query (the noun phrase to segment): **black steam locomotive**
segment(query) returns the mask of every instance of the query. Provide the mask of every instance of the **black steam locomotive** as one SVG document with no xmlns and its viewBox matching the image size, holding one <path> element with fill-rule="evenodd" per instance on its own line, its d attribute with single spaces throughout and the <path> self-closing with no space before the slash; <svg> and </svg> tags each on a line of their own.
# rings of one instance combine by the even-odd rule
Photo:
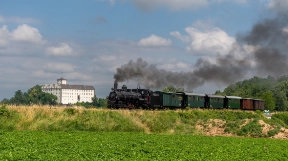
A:
<svg viewBox="0 0 288 161">
<path fill-rule="evenodd" d="M 108 107 L 111 108 L 116 108 L 114 109 L 123 108 L 135 109 L 138 108 L 146 108 L 144 109 L 150 108 L 150 96 L 152 93 L 152 91 L 147 89 L 140 89 L 140 87 L 137 87 L 137 89 L 127 89 L 127 85 L 123 85 L 121 89 L 118 89 L 118 85 L 115 81 L 114 86 L 114 88 L 112 88 L 110 93 L 108 97 Z"/>
<path fill-rule="evenodd" d="M 223 96 L 213 95 L 199 94 L 183 92 L 170 93 L 158 91 L 154 92 L 148 89 L 141 89 L 139 86 L 135 89 L 127 89 L 127 85 L 123 85 L 121 89 L 117 89 L 118 85 L 115 81 L 114 86 L 107 98 L 108 100 L 108 107 L 117 109 L 120 108 L 136 109 L 140 108 L 145 109 L 163 109 L 165 108 L 176 109 L 188 107 L 193 108 L 200 108 L 223 109 L 223 108 L 230 109 L 255 110 L 264 110 L 264 101 L 259 99 L 245 98 L 234 96 Z"/>
</svg>

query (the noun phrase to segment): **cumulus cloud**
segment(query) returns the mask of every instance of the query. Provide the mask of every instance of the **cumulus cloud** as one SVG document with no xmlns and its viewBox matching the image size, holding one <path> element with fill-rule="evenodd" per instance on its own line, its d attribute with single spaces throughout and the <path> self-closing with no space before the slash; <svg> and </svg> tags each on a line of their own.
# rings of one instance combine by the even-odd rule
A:
<svg viewBox="0 0 288 161">
<path fill-rule="evenodd" d="M 44 44 L 45 42 L 45 40 L 43 40 L 42 36 L 37 28 L 32 27 L 26 24 L 22 24 L 22 25 L 17 26 L 17 28 L 12 31 L 9 31 L 8 27 L 5 25 L 3 25 L 0 29 L 0 46 L 8 46 L 9 44 L 25 42 L 26 43 L 40 44 Z"/>
<path fill-rule="evenodd" d="M 203 31 L 194 27 L 187 27 L 185 30 L 187 34 L 188 35 L 183 35 L 178 32 L 179 31 L 172 32 L 169 34 L 180 40 L 188 44 L 186 48 L 188 51 L 212 55 L 227 55 L 232 48 L 234 43 L 235 43 L 235 38 L 234 38 L 230 36 L 224 31 L 219 28 L 216 27 L 204 30 Z"/>
<path fill-rule="evenodd" d="M 65 43 L 61 43 L 57 46 L 48 47 L 46 50 L 46 51 L 48 55 L 59 56 L 71 56 L 75 55 L 75 52 L 74 52 L 72 47 L 69 44 Z"/>
<path fill-rule="evenodd" d="M 22 24 L 24 25 L 19 25 L 13 32 L 12 30 L 11 37 L 12 39 L 18 41 L 24 41 L 28 42 L 37 43 L 41 44 L 44 43 L 44 39 L 43 41 L 42 36 L 37 28 L 32 27 L 26 24 Z"/>
<path fill-rule="evenodd" d="M 140 40 L 139 40 L 138 44 L 139 46 L 148 47 L 157 47 L 166 46 L 170 46 L 172 42 L 171 41 L 170 39 L 166 39 L 153 34 L 152 35 L 146 38 L 144 38 Z"/>
</svg>

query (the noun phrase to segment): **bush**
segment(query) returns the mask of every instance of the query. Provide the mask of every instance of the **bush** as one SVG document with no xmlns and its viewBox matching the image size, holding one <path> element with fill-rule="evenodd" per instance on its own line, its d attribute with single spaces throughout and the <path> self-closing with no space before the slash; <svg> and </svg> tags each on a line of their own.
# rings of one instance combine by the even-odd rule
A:
<svg viewBox="0 0 288 161">
<path fill-rule="evenodd" d="M 241 128 L 237 133 L 238 135 L 242 136 L 246 136 L 251 135 L 249 136 L 255 137 L 257 136 L 258 137 L 262 136 L 262 128 L 260 124 L 258 123 L 258 119 L 253 119 L 255 120 L 251 121 L 246 125 Z"/>
<path fill-rule="evenodd" d="M 9 110 L 7 109 L 5 105 L 3 106 L 1 106 L 0 109 L 0 119 L 2 117 L 6 117 L 7 118 L 11 116 L 11 114 Z"/>
<path fill-rule="evenodd" d="M 69 115 L 74 115 L 79 111 L 77 109 L 73 108 L 67 108 L 63 111 Z"/>
</svg>

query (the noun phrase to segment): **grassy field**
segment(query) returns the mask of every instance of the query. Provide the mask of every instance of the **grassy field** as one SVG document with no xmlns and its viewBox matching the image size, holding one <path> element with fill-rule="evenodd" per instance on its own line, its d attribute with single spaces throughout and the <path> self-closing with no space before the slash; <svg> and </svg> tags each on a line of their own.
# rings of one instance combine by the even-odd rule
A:
<svg viewBox="0 0 288 161">
<path fill-rule="evenodd" d="M 242 160 L 287 160 L 288 156 L 288 141 L 282 140 L 262 138 L 217 137 L 193 135 L 183 135 L 175 134 L 171 135 L 157 134 L 131 133 L 107 132 L 103 133 L 95 132 L 52 132 L 30 131 L 18 131 L 6 132 L 2 131 L 0 134 L 0 160 Z"/>
<path fill-rule="evenodd" d="M 181 110 L 157 110 L 153 111 L 145 110 L 121 110 L 99 109 L 71 108 L 60 108 L 44 106 L 0 106 L 0 130 L 6 130 L 10 131 L 17 130 L 29 130 L 52 131 L 82 131 L 105 132 L 142 132 L 150 134 L 198 134 L 209 135 L 232 136 L 270 137 L 274 136 L 278 138 L 288 138 L 288 128 L 287 113 L 281 113 L 273 115 L 271 120 L 266 119 L 260 111 L 256 112 L 235 110 L 203 110 L 199 109 Z"/>
</svg>

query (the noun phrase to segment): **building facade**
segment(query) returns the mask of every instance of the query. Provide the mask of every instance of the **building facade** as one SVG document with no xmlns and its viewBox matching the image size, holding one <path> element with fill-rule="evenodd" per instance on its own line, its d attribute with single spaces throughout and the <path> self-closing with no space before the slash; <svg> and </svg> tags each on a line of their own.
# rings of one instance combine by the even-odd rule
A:
<svg viewBox="0 0 288 161">
<path fill-rule="evenodd" d="M 42 86 L 42 91 L 48 93 L 50 93 L 56 96 L 57 96 L 57 103 L 62 104 L 74 104 L 78 102 L 92 102 L 92 99 L 95 95 L 95 90 L 93 86 L 81 85 L 73 85 L 67 84 L 67 80 L 63 78 L 59 78 L 61 79 L 57 79 L 57 83 L 55 84 L 46 84 Z"/>
</svg>

